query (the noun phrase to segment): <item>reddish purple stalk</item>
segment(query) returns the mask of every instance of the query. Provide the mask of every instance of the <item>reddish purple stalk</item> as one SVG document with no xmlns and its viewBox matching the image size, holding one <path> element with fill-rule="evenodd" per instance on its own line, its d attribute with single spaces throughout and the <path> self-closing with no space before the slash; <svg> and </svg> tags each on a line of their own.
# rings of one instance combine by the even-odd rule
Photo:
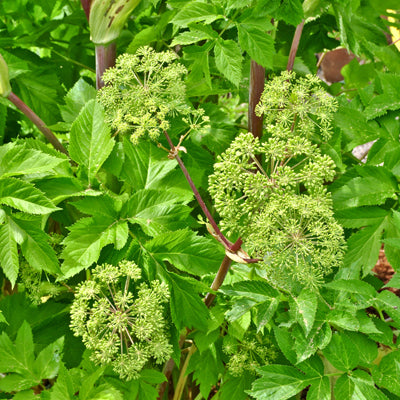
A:
<svg viewBox="0 0 400 400">
<path fill-rule="evenodd" d="M 296 28 L 291 47 L 289 55 L 287 67 L 287 71 L 292 71 L 293 69 L 295 59 L 297 52 L 305 21 L 304 22 L 304 18 L 302 21 Z"/>
<path fill-rule="evenodd" d="M 256 115 L 255 110 L 256 105 L 259 103 L 262 93 L 264 89 L 265 77 L 265 68 L 258 64 L 253 60 L 251 60 L 250 80 L 249 93 L 248 125 L 248 131 L 252 133 L 254 137 L 261 138 L 262 134 L 263 122 L 263 118 Z"/>
<path fill-rule="evenodd" d="M 12 92 L 8 95 L 8 98 L 24 115 L 28 117 L 31 122 L 33 122 L 46 138 L 53 146 L 57 150 L 69 156 L 68 152 L 51 130 L 47 127 L 43 120 L 41 120 L 33 110 L 29 107 L 17 96 Z"/>
</svg>

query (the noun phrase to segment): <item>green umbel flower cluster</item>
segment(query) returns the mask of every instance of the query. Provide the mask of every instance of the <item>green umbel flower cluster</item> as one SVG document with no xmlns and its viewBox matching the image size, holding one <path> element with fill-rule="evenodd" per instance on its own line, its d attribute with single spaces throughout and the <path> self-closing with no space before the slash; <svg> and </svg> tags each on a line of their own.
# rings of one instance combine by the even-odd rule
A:
<svg viewBox="0 0 400 400">
<path fill-rule="evenodd" d="M 214 174 L 210 176 L 210 190 L 215 206 L 221 217 L 223 228 L 242 237 L 251 256 L 263 260 L 259 263 L 267 270 L 267 277 L 272 284 L 284 288 L 291 288 L 296 282 L 308 287 L 317 287 L 325 275 L 340 264 L 343 257 L 343 231 L 333 217 L 332 202 L 323 184 L 334 178 L 334 163 L 330 157 L 322 154 L 317 146 L 309 138 L 318 126 L 325 138 L 329 136 L 329 122 L 335 107 L 335 101 L 316 86 L 314 78 L 301 79 L 298 84 L 293 82 L 293 74 L 286 73 L 267 84 L 258 110 L 268 111 L 267 139 L 263 144 L 250 133 L 240 134 L 226 151 L 216 161 Z M 271 99 L 266 104 L 270 90 Z M 321 111 L 317 106 L 321 100 Z M 318 118 L 324 114 L 323 120 Z"/>
<path fill-rule="evenodd" d="M 102 78 L 106 85 L 98 92 L 98 99 L 105 109 L 106 121 L 120 134 L 130 133 L 133 144 L 138 144 L 139 139 L 147 135 L 153 140 L 157 139 L 163 130 L 167 130 L 170 126 L 170 116 L 181 115 L 184 121 L 193 127 L 200 125 L 206 118 L 202 109 L 196 110 L 190 108 L 186 102 L 186 87 L 182 77 L 188 72 L 182 64 L 174 62 L 178 57 L 173 51 L 167 51 L 158 53 L 149 47 L 142 47 L 137 50 L 136 55 L 124 54 L 117 59 L 115 68 L 107 69 Z"/>
<path fill-rule="evenodd" d="M 297 78 L 294 72 L 283 71 L 281 75 L 266 83 L 264 90 L 259 103 L 256 108 L 256 114 L 260 116 L 264 114 L 264 120 L 268 130 L 270 125 L 288 129 L 300 136 L 309 137 L 315 132 L 319 132 L 326 141 L 331 137 L 331 125 L 332 115 L 337 109 L 337 102 L 327 93 L 322 88 L 318 77 L 310 74 L 303 78 Z"/>
<path fill-rule="evenodd" d="M 141 371 L 147 363 L 152 361 L 159 364 L 170 358 L 172 351 L 172 347 L 169 343 L 166 331 L 166 323 L 164 305 L 169 300 L 169 293 L 166 285 L 156 280 L 151 282 L 150 286 L 145 283 L 135 284 L 141 277 L 141 271 L 133 261 L 124 261 L 115 266 L 106 264 L 97 266 L 93 272 L 92 279 L 80 284 L 77 289 L 71 309 L 71 328 L 76 336 L 82 336 L 83 342 L 88 349 L 92 350 L 92 360 L 97 364 L 103 365 L 111 364 L 114 370 L 123 379 L 129 380 L 138 378 Z"/>
<path fill-rule="evenodd" d="M 227 364 L 227 368 L 231 375 L 238 377 L 242 375 L 244 371 L 248 371 L 256 376 L 257 370 L 260 366 L 267 365 L 275 360 L 277 356 L 277 353 L 274 345 L 270 341 L 267 335 L 258 335 L 254 333 L 247 333 L 241 342 L 231 336 L 228 335 L 224 337 L 223 350 L 230 358 Z"/>
</svg>

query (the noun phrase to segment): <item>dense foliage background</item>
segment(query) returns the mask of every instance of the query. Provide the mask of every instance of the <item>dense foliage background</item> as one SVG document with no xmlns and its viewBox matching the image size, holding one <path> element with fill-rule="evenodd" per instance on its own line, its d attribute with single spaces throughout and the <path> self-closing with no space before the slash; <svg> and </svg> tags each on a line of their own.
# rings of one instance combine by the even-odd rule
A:
<svg viewBox="0 0 400 400">
<path fill-rule="evenodd" d="M 397 340 L 400 327 L 400 280 L 396 272 L 388 284 L 372 273 L 382 246 L 394 272 L 400 267 L 400 142 L 400 70 L 398 0 L 144 0 L 140 1 L 4 0 L 0 4 L 0 166 L 0 398 L 28 399 L 215 399 L 315 399 L 400 399 L 400 353 Z M 326 51 L 342 46 L 357 56 L 342 69 L 343 81 L 330 84 L 305 76 L 316 75 Z M 304 246 L 301 263 L 297 263 L 300 245 L 312 234 L 307 224 L 303 237 L 291 232 L 292 244 L 282 247 L 282 225 L 288 231 L 310 217 L 316 248 Z M 108 85 L 99 92 L 102 72 L 124 53 L 132 55 L 120 59 L 120 71 L 103 76 Z M 353 155 L 354 148 L 371 142 L 362 156 Z M 275 166 L 273 143 L 283 156 Z M 306 172 L 295 170 L 305 160 L 311 160 Z M 265 195 L 271 177 L 272 195 Z M 250 219 L 262 211 L 264 220 Z M 286 157 L 289 147 L 297 157 Z M 257 180 L 264 172 L 268 181 Z M 241 179 L 243 170 L 251 180 Z M 293 69 L 295 75 L 280 75 Z"/>
</svg>

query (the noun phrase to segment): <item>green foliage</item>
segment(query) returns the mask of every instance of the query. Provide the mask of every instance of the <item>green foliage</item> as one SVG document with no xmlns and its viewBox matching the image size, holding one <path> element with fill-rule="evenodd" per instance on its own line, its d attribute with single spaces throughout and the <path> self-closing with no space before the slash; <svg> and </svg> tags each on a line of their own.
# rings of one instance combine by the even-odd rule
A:
<svg viewBox="0 0 400 400">
<path fill-rule="evenodd" d="M 378 2 L 307 0 L 193 0 L 93 1 L 89 22 L 81 6 L 86 1 L 4 0 L 0 4 L 0 51 L 2 58 L 0 92 L 7 97 L 10 89 L 32 109 L 24 115 L 5 97 L 0 98 L 0 385 L 1 398 L 56 400 L 102 399 L 165 400 L 180 397 L 248 400 L 305 398 L 309 400 L 394 399 L 400 397 L 399 353 L 400 299 L 387 288 L 400 288 L 399 137 L 400 88 L 398 47 L 387 43 L 388 26 L 399 27 L 396 0 Z M 318 80 L 315 55 L 341 45 L 358 56 L 341 70 L 345 81 L 326 86 Z M 107 86 L 96 92 L 96 64 L 106 61 L 98 50 L 114 41 L 120 58 L 103 76 Z M 386 285 L 371 273 L 382 247 L 396 274 Z M 264 90 L 256 110 L 264 125 L 260 139 L 247 132 L 256 119 L 248 111 L 249 96 Z M 296 26 L 304 21 L 292 72 L 285 72 Z M 52 130 L 69 155 L 53 150 L 42 136 L 43 125 Z M 353 148 L 374 141 L 359 161 Z M 232 250 L 232 244 L 240 236 L 243 243 L 238 251 Z M 252 73 L 265 69 L 266 82 Z M 42 119 L 38 130 L 32 111 Z M 134 18 L 126 18 L 135 7 Z"/>
</svg>

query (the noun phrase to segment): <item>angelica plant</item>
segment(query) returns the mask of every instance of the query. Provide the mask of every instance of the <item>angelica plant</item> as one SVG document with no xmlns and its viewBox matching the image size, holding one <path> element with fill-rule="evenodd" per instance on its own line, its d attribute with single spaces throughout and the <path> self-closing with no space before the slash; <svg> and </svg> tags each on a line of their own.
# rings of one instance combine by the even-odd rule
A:
<svg viewBox="0 0 400 400">
<path fill-rule="evenodd" d="M 92 351 L 92 360 L 97 364 L 103 365 L 111 364 L 116 373 L 123 379 L 129 380 L 138 378 L 140 372 L 146 364 L 153 361 L 157 364 L 163 363 L 171 356 L 172 348 L 168 341 L 164 304 L 169 300 L 169 293 L 166 285 L 156 280 L 149 285 L 137 282 L 141 279 L 141 272 L 138 266 L 132 261 L 122 261 L 116 266 L 106 264 L 97 266 L 93 271 L 92 279 L 79 284 L 71 310 L 71 328 L 76 336 L 81 336 L 86 347 Z"/>
<path fill-rule="evenodd" d="M 323 183 L 334 178 L 334 163 L 330 157 L 322 154 L 319 148 L 310 139 L 313 134 L 320 133 L 326 140 L 330 134 L 330 121 L 336 106 L 335 101 L 324 93 L 312 77 L 302 78 L 296 84 L 294 74 L 285 72 L 267 84 L 256 110 L 266 113 L 268 139 L 262 143 L 250 133 L 240 134 L 226 151 L 217 158 L 214 174 L 210 176 L 210 191 L 222 220 L 222 225 L 227 231 L 239 234 L 246 242 L 246 246 L 252 257 L 257 257 L 266 271 L 267 278 L 276 286 L 289 289 L 298 283 L 308 287 L 317 287 L 322 281 L 324 276 L 341 263 L 343 256 L 343 231 L 333 216 L 332 203 Z"/>
</svg>

